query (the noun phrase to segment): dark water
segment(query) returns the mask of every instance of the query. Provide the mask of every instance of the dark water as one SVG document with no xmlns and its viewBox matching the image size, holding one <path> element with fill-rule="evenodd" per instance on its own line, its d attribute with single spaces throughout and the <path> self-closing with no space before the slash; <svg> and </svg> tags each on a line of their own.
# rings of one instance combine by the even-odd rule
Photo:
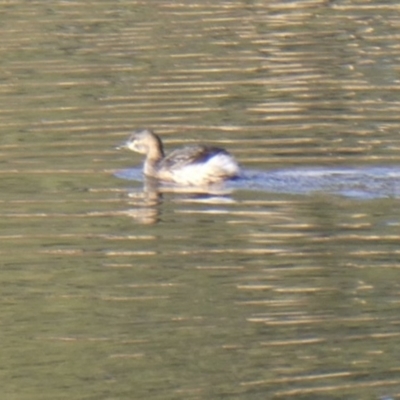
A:
<svg viewBox="0 0 400 400">
<path fill-rule="evenodd" d="M 1 285 L 0 308 L 2 355 L 0 365 L 1 392 L 5 399 L 313 399 L 400 399 L 399 356 L 399 214 L 400 118 L 398 113 L 400 8 L 395 2 L 305 1 L 142 2 L 129 0 L 95 2 L 18 0 L 2 4 L 0 96 L 0 123 Z M 186 193 L 175 188 L 154 189 L 141 179 L 141 156 L 114 151 L 114 147 L 137 127 L 151 127 L 162 136 L 168 149 L 195 142 L 205 142 L 227 148 L 243 166 L 245 178 L 215 193 Z M 126 180 L 114 176 L 121 169 Z"/>
</svg>

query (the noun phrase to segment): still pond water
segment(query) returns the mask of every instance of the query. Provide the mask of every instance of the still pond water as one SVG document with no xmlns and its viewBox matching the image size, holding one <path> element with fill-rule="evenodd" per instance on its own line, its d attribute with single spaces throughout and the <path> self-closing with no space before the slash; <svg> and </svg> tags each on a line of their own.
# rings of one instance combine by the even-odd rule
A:
<svg viewBox="0 0 400 400">
<path fill-rule="evenodd" d="M 2 3 L 0 109 L 1 296 L 0 307 L 2 355 L 0 365 L 2 399 L 15 399 L 400 399 L 400 233 L 399 174 L 400 6 L 391 1 L 178 1 L 15 1 Z M 146 192 L 137 169 L 142 160 L 137 154 L 113 150 L 133 128 L 151 127 L 162 136 L 168 149 L 194 142 L 205 142 L 228 148 L 247 171 L 258 171 L 252 184 L 233 187 L 230 193 L 211 197 L 196 193 Z M 114 174 L 127 169 L 137 175 L 122 179 Z"/>
</svg>

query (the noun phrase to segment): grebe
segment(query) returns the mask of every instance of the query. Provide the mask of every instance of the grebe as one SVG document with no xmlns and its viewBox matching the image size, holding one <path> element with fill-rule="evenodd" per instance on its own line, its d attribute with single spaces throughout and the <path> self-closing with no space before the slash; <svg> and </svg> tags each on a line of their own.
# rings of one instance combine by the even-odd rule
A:
<svg viewBox="0 0 400 400">
<path fill-rule="evenodd" d="M 146 155 L 143 171 L 146 176 L 155 178 L 161 181 L 168 182 L 172 182 L 183 185 L 200 186 L 208 185 L 221 182 L 238 177 L 240 174 L 240 169 L 234 158 L 225 150 L 221 148 L 197 145 L 184 147 L 176 150 L 165 156 L 161 139 L 149 129 L 143 129 L 134 132 L 122 147 L 127 148 L 138 153 Z"/>
</svg>

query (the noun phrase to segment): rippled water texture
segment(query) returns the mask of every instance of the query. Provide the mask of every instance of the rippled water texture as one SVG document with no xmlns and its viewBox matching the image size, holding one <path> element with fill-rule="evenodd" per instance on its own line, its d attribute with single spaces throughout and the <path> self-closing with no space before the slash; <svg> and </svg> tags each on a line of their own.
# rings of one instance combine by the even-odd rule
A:
<svg viewBox="0 0 400 400">
<path fill-rule="evenodd" d="M 368 199 L 392 197 L 396 198 L 400 197 L 400 168 L 390 167 L 348 168 L 315 168 L 296 168 L 285 170 L 260 171 L 254 170 L 243 170 L 239 179 L 225 182 L 219 186 L 229 189 L 260 190 L 279 193 L 298 194 L 328 193 L 363 199 Z M 117 171 L 115 175 L 119 178 L 138 181 L 142 180 L 142 172 L 140 168 Z M 177 184 L 176 190 L 197 191 L 194 187 L 180 188 Z"/>
<path fill-rule="evenodd" d="M 297 399 L 400 399 L 399 330 L 399 225 L 400 118 L 399 109 L 400 5 L 394 1 L 315 0 L 283 1 L 133 1 L 37 1 L 15 0 L 1 2 L 0 91 L 0 240 L 1 394 L 4 399 L 32 400 L 83 399 Z M 227 148 L 238 160 L 245 171 L 242 179 L 212 191 L 193 191 L 154 185 L 144 180 L 140 171 L 143 156 L 113 148 L 139 127 L 153 128 L 162 138 L 167 150 L 199 142 Z"/>
</svg>

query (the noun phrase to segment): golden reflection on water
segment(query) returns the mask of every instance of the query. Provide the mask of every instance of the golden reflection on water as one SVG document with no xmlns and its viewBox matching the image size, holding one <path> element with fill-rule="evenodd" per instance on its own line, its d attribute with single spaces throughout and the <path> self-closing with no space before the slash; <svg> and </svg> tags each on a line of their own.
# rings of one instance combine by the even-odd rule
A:
<svg viewBox="0 0 400 400">
<path fill-rule="evenodd" d="M 366 166 L 399 163 L 398 68 L 399 5 L 393 3 L 335 1 L 173 2 L 30 2 L 20 0 L 3 4 L 0 144 L 1 288 L 2 392 L 4 398 L 35 399 L 66 397 L 173 399 L 234 397 L 245 399 L 327 397 L 332 398 L 399 398 L 400 388 L 396 351 L 398 340 L 399 222 L 396 198 L 356 200 L 325 193 L 287 194 L 241 189 L 199 197 L 176 190 L 157 190 L 141 183 L 114 178 L 115 170 L 139 166 L 139 157 L 114 152 L 114 145 L 135 127 L 151 127 L 165 136 L 168 148 L 194 142 L 207 142 L 229 148 L 245 168 L 267 170 L 308 166 Z"/>
</svg>

